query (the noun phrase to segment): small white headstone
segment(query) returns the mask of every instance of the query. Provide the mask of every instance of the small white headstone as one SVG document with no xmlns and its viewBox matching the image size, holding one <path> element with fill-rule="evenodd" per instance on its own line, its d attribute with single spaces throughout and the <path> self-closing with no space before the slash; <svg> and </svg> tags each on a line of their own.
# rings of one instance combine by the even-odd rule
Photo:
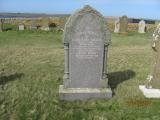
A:
<svg viewBox="0 0 160 120">
<path fill-rule="evenodd" d="M 120 27 L 120 19 L 119 18 L 115 20 L 115 27 L 114 31 L 115 33 L 119 33 Z"/>
<path fill-rule="evenodd" d="M 45 31 L 49 31 L 51 29 L 47 26 L 44 26 L 40 28 L 41 30 Z"/>
<path fill-rule="evenodd" d="M 138 32 L 141 33 L 145 33 L 145 29 L 146 25 L 144 20 L 141 20 L 139 23 L 139 27 Z"/>
<path fill-rule="evenodd" d="M 19 25 L 19 30 L 24 30 L 24 25 L 22 24 Z"/>
</svg>

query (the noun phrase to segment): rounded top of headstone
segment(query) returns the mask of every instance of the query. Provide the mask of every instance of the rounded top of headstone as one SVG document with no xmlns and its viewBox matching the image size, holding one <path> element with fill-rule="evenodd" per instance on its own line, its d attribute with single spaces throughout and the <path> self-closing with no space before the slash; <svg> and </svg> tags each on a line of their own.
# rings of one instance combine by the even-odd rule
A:
<svg viewBox="0 0 160 120">
<path fill-rule="evenodd" d="M 144 20 L 140 20 L 139 23 L 144 23 L 145 25 L 145 21 Z"/>
<path fill-rule="evenodd" d="M 69 43 L 69 42 L 71 38 L 70 34 L 72 34 L 74 27 L 75 23 L 77 23 L 76 21 L 80 19 L 81 17 L 86 15 L 87 14 L 91 14 L 91 15 L 96 17 L 100 20 L 98 21 L 101 21 L 101 25 L 100 23 L 102 30 L 103 28 L 104 33 L 105 43 L 108 44 L 109 44 L 111 39 L 111 35 L 107 26 L 106 20 L 105 19 L 98 11 L 94 9 L 90 6 L 89 5 L 85 5 L 83 8 L 78 10 L 73 14 L 69 17 L 65 25 L 63 38 L 64 42 L 65 43 Z"/>
<path fill-rule="evenodd" d="M 160 40 L 160 25 L 159 23 L 156 29 L 153 34 L 153 40 L 155 41 Z"/>
<path fill-rule="evenodd" d="M 125 14 L 124 16 L 120 17 L 120 22 L 123 23 L 124 22 L 128 22 L 128 18 Z"/>
<path fill-rule="evenodd" d="M 85 9 L 92 9 L 92 7 L 88 5 L 86 5 L 82 8 Z"/>
<path fill-rule="evenodd" d="M 124 15 L 120 18 L 129 18 L 125 15 Z"/>
</svg>

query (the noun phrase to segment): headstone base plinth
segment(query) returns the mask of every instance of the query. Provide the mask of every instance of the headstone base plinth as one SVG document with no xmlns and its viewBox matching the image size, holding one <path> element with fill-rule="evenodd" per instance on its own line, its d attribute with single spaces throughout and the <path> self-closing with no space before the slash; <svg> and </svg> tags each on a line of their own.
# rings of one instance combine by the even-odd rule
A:
<svg viewBox="0 0 160 120">
<path fill-rule="evenodd" d="M 41 30 L 45 31 L 49 31 L 51 29 L 48 27 L 41 27 Z"/>
<path fill-rule="evenodd" d="M 146 98 L 160 98 L 160 89 L 148 88 L 147 89 L 145 85 L 140 85 L 139 88 L 142 92 Z"/>
<path fill-rule="evenodd" d="M 72 101 L 77 100 L 82 100 L 97 99 L 108 99 L 112 98 L 112 92 L 110 88 L 100 88 L 102 89 L 94 88 L 64 88 L 63 84 L 62 86 L 61 84 L 59 87 L 59 94 L 60 100 Z"/>
</svg>

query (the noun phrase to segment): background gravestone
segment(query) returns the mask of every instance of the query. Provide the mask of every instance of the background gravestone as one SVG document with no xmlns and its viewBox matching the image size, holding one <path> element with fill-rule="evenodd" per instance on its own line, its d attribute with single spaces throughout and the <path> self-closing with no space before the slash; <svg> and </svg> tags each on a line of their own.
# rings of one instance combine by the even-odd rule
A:
<svg viewBox="0 0 160 120">
<path fill-rule="evenodd" d="M 93 9 L 89 6 L 85 6 L 84 8 L 78 11 L 70 17 L 65 27 L 64 36 L 65 61 L 64 85 L 60 85 L 59 91 L 60 95 L 60 99 L 65 100 L 77 100 L 96 99 L 103 98 L 107 99 L 112 97 L 112 92 L 110 88 L 106 88 L 108 87 L 108 83 L 106 73 L 106 67 L 108 46 L 110 42 L 111 36 L 109 31 L 108 30 L 105 19 L 104 18 L 100 13 Z"/>
<path fill-rule="evenodd" d="M 2 19 L 0 19 L 0 32 L 4 31 L 3 30 L 3 24 L 4 20 Z"/>
<path fill-rule="evenodd" d="M 115 21 L 115 27 L 114 31 L 115 33 L 119 33 L 120 25 L 120 19 L 118 17 Z"/>
<path fill-rule="evenodd" d="M 144 20 L 142 20 L 140 21 L 138 26 L 139 26 L 138 32 L 141 33 L 145 33 L 145 29 L 146 25 Z"/>
<path fill-rule="evenodd" d="M 49 18 L 47 17 L 42 17 L 41 24 L 41 28 L 40 29 L 45 31 L 49 31 L 50 30 L 49 25 Z"/>
<path fill-rule="evenodd" d="M 18 27 L 19 27 L 19 30 L 24 30 L 24 24 L 20 23 Z"/>
<path fill-rule="evenodd" d="M 34 17 L 31 21 L 30 29 L 33 30 L 37 30 L 37 21 Z"/>
<path fill-rule="evenodd" d="M 152 61 L 153 61 L 152 65 L 153 65 L 151 72 L 151 76 L 150 74 L 147 79 L 147 84 L 144 86 L 141 85 L 140 88 L 144 95 L 149 98 L 160 98 L 160 24 L 159 24 L 156 29 L 153 35 L 152 50 L 153 48 L 153 56 Z"/>
<path fill-rule="evenodd" d="M 127 34 L 128 32 L 127 33 L 128 25 L 128 17 L 126 16 L 122 16 L 120 19 L 120 33 L 123 34 Z"/>
</svg>

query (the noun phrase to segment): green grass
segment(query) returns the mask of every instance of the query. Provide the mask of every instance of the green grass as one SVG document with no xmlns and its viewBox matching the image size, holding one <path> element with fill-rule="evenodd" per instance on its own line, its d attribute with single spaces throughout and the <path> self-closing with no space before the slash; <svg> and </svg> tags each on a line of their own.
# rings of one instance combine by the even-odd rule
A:
<svg viewBox="0 0 160 120">
<path fill-rule="evenodd" d="M 112 34 L 112 43 L 109 49 L 109 59 L 108 64 L 109 82 L 114 93 L 113 99 L 107 100 L 97 100 L 69 102 L 61 101 L 58 98 L 58 86 L 63 83 L 64 58 L 64 54 L 62 40 L 62 33 L 34 31 L 8 31 L 6 32 L 0 33 L 0 120 L 159 120 L 160 116 L 160 101 L 153 99 L 146 99 L 142 94 L 138 88 L 138 85 L 144 84 L 146 78 L 150 71 L 151 55 L 150 43 L 151 35 L 145 34 L 129 33 L 128 37 L 117 34 Z"/>
<path fill-rule="evenodd" d="M 0 47 L 30 47 L 59 47 L 57 48 L 63 47 L 62 40 L 61 32 L 50 32 L 38 31 L 34 31 L 27 30 L 23 31 L 8 31 L 1 33 L 0 34 Z"/>
</svg>

